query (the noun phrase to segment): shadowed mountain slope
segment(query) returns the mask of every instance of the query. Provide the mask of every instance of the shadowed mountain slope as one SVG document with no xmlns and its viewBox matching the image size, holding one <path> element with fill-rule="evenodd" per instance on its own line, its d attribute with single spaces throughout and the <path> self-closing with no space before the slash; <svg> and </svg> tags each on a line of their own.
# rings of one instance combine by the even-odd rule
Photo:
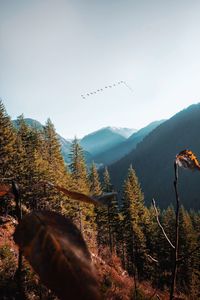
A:
<svg viewBox="0 0 200 300">
<path fill-rule="evenodd" d="M 161 208 L 167 207 L 170 203 L 174 203 L 175 199 L 173 186 L 174 174 L 173 164 L 177 153 L 184 149 L 191 149 L 200 159 L 200 104 L 190 106 L 163 123 L 145 137 L 143 141 L 137 145 L 136 149 L 131 152 L 126 156 L 114 164 L 109 167 L 111 178 L 113 183 L 117 189 L 121 189 L 129 167 L 131 163 L 135 169 L 143 190 L 145 197 L 146 204 L 150 205 L 153 196 Z M 200 209 L 200 172 L 193 172 L 189 170 L 179 169 L 179 186 L 181 201 L 186 208 L 191 208 Z"/>
</svg>

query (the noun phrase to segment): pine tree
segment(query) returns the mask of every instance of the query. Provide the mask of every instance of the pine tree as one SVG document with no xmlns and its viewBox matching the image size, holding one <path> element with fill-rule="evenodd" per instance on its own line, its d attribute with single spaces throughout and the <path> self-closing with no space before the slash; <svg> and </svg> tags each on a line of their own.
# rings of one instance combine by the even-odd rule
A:
<svg viewBox="0 0 200 300">
<path fill-rule="evenodd" d="M 112 192 L 113 188 L 111 183 L 110 176 L 108 170 L 108 169 L 109 168 L 105 167 L 103 175 L 103 191 L 106 193 Z"/>
<path fill-rule="evenodd" d="M 47 173 L 47 162 L 43 159 L 42 155 L 43 151 L 42 144 L 43 146 L 42 138 L 39 132 L 35 129 L 29 127 L 26 123 L 22 114 L 17 120 L 17 128 L 18 126 L 16 149 L 17 147 L 16 157 L 18 157 L 18 166 L 17 168 L 22 200 L 30 209 L 36 209 L 43 201 L 44 194 L 43 192 L 43 188 L 39 185 L 40 181 L 44 180 Z"/>
<path fill-rule="evenodd" d="M 64 160 L 61 153 L 61 146 L 59 142 L 58 137 L 53 124 L 50 119 L 48 119 L 44 128 L 45 143 L 46 153 L 45 151 L 46 159 L 49 164 L 49 177 L 54 183 L 61 184 L 65 183 L 66 185 L 66 180 L 67 168 L 64 162 Z"/>
<path fill-rule="evenodd" d="M 14 171 L 13 167 L 14 147 L 15 142 L 16 138 L 15 132 L 11 121 L 9 116 L 8 116 L 2 101 L 0 99 L 0 167 L 0 179 L 2 179 L 6 177 L 13 177 L 13 173 Z"/>
<path fill-rule="evenodd" d="M 116 250 L 116 244 L 117 232 L 119 229 L 119 217 L 117 204 L 117 200 L 115 196 L 113 196 L 113 198 L 107 202 L 107 205 L 95 208 L 96 215 L 97 231 L 97 241 L 100 251 L 100 253 L 102 248 L 109 247 L 111 253 L 115 248 Z M 103 183 L 102 181 L 103 191 L 106 193 L 112 192 L 113 190 L 110 180 L 110 176 L 106 167 L 103 176 Z"/>
<path fill-rule="evenodd" d="M 69 168 L 71 172 L 72 184 L 72 189 L 79 192 L 86 194 L 90 194 L 90 188 L 87 169 L 84 157 L 83 150 L 79 144 L 77 138 L 75 138 L 72 143 L 70 155 L 71 163 L 69 164 Z M 84 234 L 85 238 L 89 240 L 90 233 L 92 229 L 91 228 L 91 219 L 93 215 L 94 210 L 93 205 L 82 203 L 71 203 L 71 207 L 72 209 L 70 213 L 71 217 L 80 229 L 83 234 Z"/>
<path fill-rule="evenodd" d="M 196 241 L 193 251 L 190 255 L 190 257 L 192 257 L 193 266 L 192 279 L 191 285 L 191 289 L 190 293 L 193 298 L 196 299 L 200 298 L 200 286 L 199 281 L 200 283 L 200 211 L 196 212 L 192 211 L 190 214 L 191 219 L 194 231 L 194 234 Z"/>
<path fill-rule="evenodd" d="M 88 176 L 87 170 L 85 162 L 83 150 L 81 146 L 80 146 L 76 137 L 75 138 L 72 142 L 70 156 L 71 163 L 69 164 L 69 168 L 71 172 L 72 178 L 72 182 L 74 189 L 75 189 L 79 192 L 87 194 L 89 193 L 89 189 Z"/>
<path fill-rule="evenodd" d="M 131 165 L 128 172 L 127 180 L 125 180 L 124 189 L 124 203 L 123 207 L 124 227 L 124 238 L 126 245 L 126 267 L 130 274 L 134 274 L 135 277 L 137 273 L 139 278 L 142 278 L 144 266 L 145 258 L 146 243 L 144 234 L 142 230 L 141 223 L 141 218 L 144 213 L 144 209 L 143 196 L 137 177 Z"/>
<path fill-rule="evenodd" d="M 90 194 L 97 196 L 98 196 L 102 194 L 102 190 L 97 169 L 94 163 L 95 162 L 92 162 L 90 170 L 89 180 L 90 186 Z"/>
<path fill-rule="evenodd" d="M 157 237 L 155 237 L 156 244 L 155 246 L 156 256 L 158 260 L 159 264 L 159 268 L 158 273 L 161 274 L 160 278 L 156 276 L 157 282 L 157 286 L 162 289 L 167 286 L 168 287 L 170 286 L 173 263 L 174 257 L 174 250 L 166 239 L 161 230 L 157 224 Z M 167 209 L 162 212 L 160 219 L 162 225 L 165 231 L 165 232 L 172 243 L 174 246 L 175 242 L 175 212 L 173 206 L 169 206 Z"/>
<path fill-rule="evenodd" d="M 48 163 L 48 169 L 47 180 L 55 184 L 69 188 L 71 184 L 70 174 L 69 176 L 68 170 L 61 153 L 61 146 L 54 126 L 50 119 L 48 119 L 45 125 L 44 130 L 44 149 L 43 154 L 45 159 Z M 65 214 L 69 214 L 69 201 L 64 195 L 59 192 L 49 188 L 46 192 L 49 198 L 49 202 L 53 202 L 53 207 L 58 210 Z"/>
<path fill-rule="evenodd" d="M 99 211 L 101 211 L 102 207 L 103 206 L 91 206 L 90 210 L 90 214 L 89 218 L 87 218 L 90 223 L 90 242 L 90 246 L 95 247 L 99 244 L 99 240 L 102 233 L 103 232 L 100 233 L 98 225 L 99 225 Z M 90 190 L 90 194 L 94 196 L 98 196 L 102 194 L 102 190 L 97 169 L 95 163 L 94 165 L 94 161 L 91 165 L 90 170 L 89 178 Z M 93 243 L 91 243 L 92 239 L 93 241 Z"/>
<path fill-rule="evenodd" d="M 197 237 L 194 230 L 191 218 L 188 212 L 182 207 L 181 206 L 180 213 L 180 222 L 179 226 L 180 230 L 179 235 L 179 257 L 187 257 L 179 264 L 178 268 L 177 281 L 177 286 L 183 290 L 185 294 L 191 294 L 191 289 L 193 282 L 193 275 L 195 268 L 195 252 L 194 254 L 190 254 L 197 246 Z"/>
<path fill-rule="evenodd" d="M 15 156 L 15 145 L 16 137 L 14 128 L 9 116 L 8 116 L 5 108 L 2 101 L 0 99 L 0 184 L 2 180 L 4 184 L 5 183 L 10 182 L 9 178 L 13 178 L 15 175 L 14 154 Z M 4 196 L 1 201 L 0 210 L 1 212 L 8 213 L 8 212 L 11 208 L 9 198 L 9 196 Z"/>
</svg>

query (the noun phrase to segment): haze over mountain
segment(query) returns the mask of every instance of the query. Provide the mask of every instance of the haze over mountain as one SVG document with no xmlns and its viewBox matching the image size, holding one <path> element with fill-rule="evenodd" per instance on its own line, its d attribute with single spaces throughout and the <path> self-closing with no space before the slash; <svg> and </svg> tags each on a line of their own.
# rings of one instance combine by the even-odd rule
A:
<svg viewBox="0 0 200 300">
<path fill-rule="evenodd" d="M 153 197 L 161 208 L 167 207 L 170 203 L 175 203 L 175 198 L 173 186 L 174 174 L 173 164 L 177 153 L 185 149 L 191 149 L 200 159 L 200 104 L 195 104 L 178 113 L 168 120 L 163 123 L 145 137 L 143 141 L 137 145 L 136 149 L 132 151 L 126 156 L 117 162 L 110 166 L 109 170 L 113 184 L 117 189 L 121 189 L 124 180 L 127 174 L 128 169 L 131 163 L 135 170 L 141 184 L 145 197 L 146 204 L 150 205 Z M 179 186 L 181 202 L 187 208 L 200 208 L 200 172 L 192 172 L 189 170 L 179 169 Z"/>
<path fill-rule="evenodd" d="M 94 156 L 106 151 L 115 146 L 120 144 L 126 140 L 128 135 L 129 136 L 135 131 L 137 130 L 133 129 L 123 128 L 111 127 L 106 127 L 94 132 L 87 135 L 81 139 L 80 144 L 86 151 L 88 151 Z"/>
<path fill-rule="evenodd" d="M 156 121 L 151 123 L 145 127 L 132 134 L 128 139 L 121 143 L 116 145 L 113 147 L 105 151 L 94 156 L 94 161 L 97 163 L 101 164 L 108 165 L 115 162 L 119 160 L 126 155 L 131 152 L 131 150 L 135 149 L 135 148 L 139 142 L 143 140 L 146 135 L 147 135 L 158 126 L 165 121 L 163 120 L 159 120 L 161 121 Z"/>
</svg>

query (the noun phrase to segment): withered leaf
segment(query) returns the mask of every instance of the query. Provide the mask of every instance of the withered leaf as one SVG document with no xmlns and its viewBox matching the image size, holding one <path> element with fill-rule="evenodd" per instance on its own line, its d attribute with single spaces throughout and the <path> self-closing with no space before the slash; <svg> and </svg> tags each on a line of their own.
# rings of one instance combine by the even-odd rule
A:
<svg viewBox="0 0 200 300">
<path fill-rule="evenodd" d="M 180 153 L 176 155 L 176 163 L 177 163 L 179 167 L 181 167 L 193 170 L 200 170 L 200 164 L 195 154 L 190 150 L 186 150 L 188 149 L 181 151 Z"/>
<path fill-rule="evenodd" d="M 113 196 L 117 194 L 118 193 L 113 192 L 109 193 L 106 193 L 97 197 L 93 196 L 89 196 L 82 193 L 77 192 L 68 190 L 68 189 L 49 183 L 47 183 L 51 186 L 64 193 L 65 195 L 74 200 L 76 200 L 87 203 L 95 205 L 104 205 L 108 204 L 108 200 L 110 200 L 114 197 Z"/>
<path fill-rule="evenodd" d="M 68 190 L 68 189 L 55 185 L 52 186 L 54 187 L 58 190 L 62 192 L 67 196 L 72 199 L 77 200 L 83 202 L 92 204 L 97 205 L 99 204 L 97 200 L 90 196 L 86 195 L 82 193 L 77 192 Z"/>
<path fill-rule="evenodd" d="M 100 299 L 97 279 L 93 267 L 89 251 L 85 242 L 80 232 L 74 224 L 68 219 L 58 213 L 46 211 L 34 211 L 24 217 L 17 227 L 14 235 L 14 239 L 33 268 L 38 274 L 42 282 L 58 296 L 62 300 L 70 299 L 91 300 Z"/>
</svg>

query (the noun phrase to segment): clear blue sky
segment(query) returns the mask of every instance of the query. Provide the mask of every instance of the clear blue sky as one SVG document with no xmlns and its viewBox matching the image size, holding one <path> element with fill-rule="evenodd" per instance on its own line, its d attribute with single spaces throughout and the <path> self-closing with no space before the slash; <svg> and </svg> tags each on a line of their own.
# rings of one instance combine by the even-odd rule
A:
<svg viewBox="0 0 200 300">
<path fill-rule="evenodd" d="M 50 116 L 59 134 L 71 138 L 76 134 L 79 137 L 105 126 L 114 126 L 140 128 L 152 121 L 170 117 L 175 113 L 193 103 L 200 102 L 200 0 L 131 0 L 69 0 L 0 0 L 0 95 L 10 116 L 14 118 L 22 113 L 27 117 L 35 118 L 43 123 Z M 122 86 L 104 92 L 83 100 L 80 95 L 100 88 L 120 80 L 124 80 L 133 88 L 134 93 Z"/>
</svg>

